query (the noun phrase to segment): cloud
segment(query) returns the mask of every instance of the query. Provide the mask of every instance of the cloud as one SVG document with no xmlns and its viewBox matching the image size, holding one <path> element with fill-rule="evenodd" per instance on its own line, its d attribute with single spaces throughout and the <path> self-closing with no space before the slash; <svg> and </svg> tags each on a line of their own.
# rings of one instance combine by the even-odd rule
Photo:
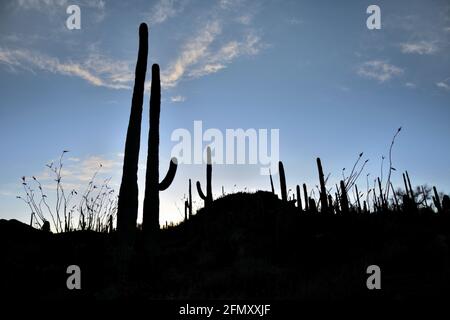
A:
<svg viewBox="0 0 450 320">
<path fill-rule="evenodd" d="M 207 51 L 210 45 L 221 31 L 221 27 L 217 20 L 207 24 L 199 34 L 185 45 L 179 57 L 172 63 L 167 71 L 162 74 L 161 78 L 163 86 L 170 87 L 174 87 L 183 76 L 189 66 L 196 64 L 199 60 L 207 55 Z"/>
<path fill-rule="evenodd" d="M 294 17 L 287 20 L 288 25 L 289 24 L 292 25 L 298 25 L 302 24 L 303 21 L 301 19 Z"/>
<path fill-rule="evenodd" d="M 0 190 L 0 196 L 8 197 L 12 196 L 16 196 L 17 195 L 9 191 L 6 191 Z"/>
<path fill-rule="evenodd" d="M 17 2 L 18 6 L 24 9 L 31 10 L 31 9 L 36 10 L 48 11 L 50 9 L 57 7 L 66 7 L 72 4 L 76 4 L 85 7 L 99 9 L 105 9 L 105 0 L 85 0 L 77 1 L 76 3 L 72 3 L 67 0 L 18 0 Z"/>
<path fill-rule="evenodd" d="M 384 82 L 389 80 L 394 77 L 401 75 L 404 71 L 400 68 L 396 66 L 390 64 L 384 61 L 378 60 L 373 60 L 365 62 L 358 67 L 357 72 L 360 75 L 364 77 L 377 80 L 380 82 Z"/>
<path fill-rule="evenodd" d="M 235 8 L 240 5 L 242 4 L 243 0 L 220 0 L 219 3 L 219 7 L 222 9 L 231 9 Z"/>
<path fill-rule="evenodd" d="M 171 97 L 171 102 L 176 103 L 182 102 L 186 101 L 186 97 L 178 95 L 176 96 Z"/>
<path fill-rule="evenodd" d="M 242 41 L 233 40 L 226 43 L 214 50 L 211 46 L 221 32 L 221 25 L 218 21 L 214 21 L 207 24 L 205 28 L 194 38 L 185 45 L 179 57 L 172 63 L 167 71 L 161 75 L 163 87 L 174 87 L 185 76 L 192 78 L 197 78 L 217 72 L 223 69 L 236 58 L 243 55 L 256 55 L 264 46 L 258 36 L 252 33 L 247 34 Z"/>
<path fill-rule="evenodd" d="M 106 14 L 106 4 L 105 0 L 80 0 L 76 1 L 60 0 L 19 0 L 16 2 L 19 9 L 28 10 L 33 10 L 48 14 L 52 16 L 61 15 L 61 13 L 66 13 L 66 8 L 70 5 L 77 5 L 81 7 L 82 15 L 87 11 L 83 11 L 83 9 L 89 9 L 89 14 L 92 14 L 90 21 L 99 22 L 103 20 Z"/>
<path fill-rule="evenodd" d="M 239 16 L 237 19 L 238 22 L 244 25 L 248 25 L 250 24 L 252 20 L 252 16 L 250 14 L 246 14 L 246 15 Z"/>
<path fill-rule="evenodd" d="M 447 91 L 450 91 L 450 84 L 448 83 L 450 79 L 450 78 L 448 78 L 444 80 L 436 83 L 436 86 L 439 88 L 443 89 Z"/>
<path fill-rule="evenodd" d="M 256 55 L 264 46 L 260 38 L 249 25 L 254 14 L 241 12 L 238 19 L 226 19 L 217 12 L 225 13 L 225 9 L 234 11 L 240 8 L 243 1 L 229 0 L 219 2 L 218 6 L 208 13 L 214 18 L 203 24 L 196 34 L 185 41 L 178 55 L 168 63 L 168 67 L 161 70 L 161 84 L 164 89 L 173 88 L 183 79 L 194 79 L 215 73 L 226 68 L 238 57 Z M 31 49 L 19 49 L 11 50 L 0 46 L 0 64 L 7 65 L 12 72 L 18 69 L 27 70 L 31 72 L 42 71 L 80 78 L 95 86 L 117 89 L 131 89 L 134 81 L 134 61 L 114 60 L 98 53 L 97 47 L 91 48 L 87 45 L 87 55 L 83 57 L 63 60 L 57 57 L 37 52 Z M 160 0 L 154 7 L 151 16 L 152 23 L 161 23 L 181 12 L 186 0 Z M 62 6 L 67 0 L 22 0 L 21 6 L 27 8 L 40 8 L 53 5 Z M 222 36 L 222 29 L 229 27 L 223 23 L 231 23 L 238 24 L 238 34 L 240 38 L 228 39 L 225 43 Z M 104 2 L 91 0 L 91 6 L 104 7 Z M 151 80 L 146 80 L 145 85 L 146 90 L 150 89 Z M 245 24 L 245 30 L 242 30 L 242 24 Z"/>
<path fill-rule="evenodd" d="M 97 171 L 100 175 L 111 175 L 117 173 L 122 164 L 122 160 L 120 156 L 109 158 L 98 155 L 92 155 L 94 156 L 89 156 L 83 159 L 79 158 L 68 158 L 65 162 L 63 158 L 63 162 L 64 166 L 61 172 L 62 180 L 65 187 L 69 184 L 74 185 L 85 186 L 86 182 L 91 181 Z M 38 180 L 49 185 L 54 181 L 55 177 L 53 173 L 47 168 L 39 174 L 35 175 Z M 52 163 L 58 164 L 57 160 Z"/>
<path fill-rule="evenodd" d="M 434 53 L 438 51 L 438 49 L 434 42 L 420 41 L 418 42 L 412 42 L 402 43 L 400 44 L 401 50 L 402 53 L 409 54 L 429 55 Z"/>
<path fill-rule="evenodd" d="M 178 14 L 183 11 L 184 5 L 181 1 L 171 0 L 159 0 L 153 7 L 151 11 L 149 21 L 151 25 L 163 23 L 168 19 L 174 17 Z"/>
<path fill-rule="evenodd" d="M 0 47 L 0 63 L 7 64 L 11 69 L 19 68 L 31 71 L 40 70 L 63 75 L 78 77 L 95 86 L 100 86 L 115 89 L 130 89 L 129 81 L 132 81 L 133 77 L 129 63 L 122 61 L 116 61 L 97 54 L 89 55 L 84 61 L 76 62 L 70 60 L 66 62 L 62 62 L 57 58 L 24 49 L 11 50 Z"/>
<path fill-rule="evenodd" d="M 405 87 L 410 88 L 412 89 L 417 87 L 417 85 L 411 82 L 406 82 L 405 85 Z"/>
</svg>

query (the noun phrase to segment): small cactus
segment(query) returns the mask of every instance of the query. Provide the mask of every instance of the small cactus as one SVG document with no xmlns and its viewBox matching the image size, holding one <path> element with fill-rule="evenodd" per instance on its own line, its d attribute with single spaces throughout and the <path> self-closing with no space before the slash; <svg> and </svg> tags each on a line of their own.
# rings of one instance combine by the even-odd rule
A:
<svg viewBox="0 0 450 320">
<path fill-rule="evenodd" d="M 443 197 L 442 204 L 442 208 L 443 212 L 448 213 L 446 214 L 450 213 L 450 197 L 448 195 L 444 195 Z"/>
<path fill-rule="evenodd" d="M 434 195 L 433 198 L 434 205 L 435 205 L 438 212 L 438 213 L 442 213 L 442 208 L 439 195 L 435 186 L 433 186 Z"/>
<path fill-rule="evenodd" d="M 212 177 L 212 168 L 211 151 L 210 147 L 207 147 L 207 164 L 206 175 L 207 173 L 206 190 L 207 193 L 205 197 L 205 195 L 202 190 L 201 185 L 199 181 L 198 180 L 196 184 L 198 193 L 200 197 L 205 203 L 205 207 L 209 207 L 212 203 L 213 202 L 212 189 L 211 183 Z"/>
<path fill-rule="evenodd" d="M 301 196 L 300 187 L 298 184 L 296 187 L 297 203 L 297 207 L 300 213 L 301 212 L 303 211 L 302 208 L 302 203 Z"/>
<path fill-rule="evenodd" d="M 305 183 L 303 183 L 303 188 L 305 203 L 305 211 L 308 211 L 309 210 L 308 195 L 307 191 L 307 187 Z"/>
<path fill-rule="evenodd" d="M 317 206 L 315 200 L 311 198 L 309 198 L 309 211 L 312 213 L 317 213 Z"/>
<path fill-rule="evenodd" d="M 282 197 L 282 201 L 287 202 L 287 198 L 286 183 L 284 167 L 282 162 L 280 160 L 279 162 L 279 168 L 280 184 L 280 188 Z"/>
<path fill-rule="evenodd" d="M 328 206 L 327 193 L 325 184 L 325 180 L 324 176 L 321 162 L 320 158 L 317 158 L 317 163 L 319 175 L 320 187 L 320 194 L 321 212 L 324 213 L 328 213 Z"/>
<path fill-rule="evenodd" d="M 344 181 L 341 180 L 340 183 L 340 195 L 341 199 L 340 200 L 341 206 L 341 210 L 342 214 L 348 214 L 349 212 L 349 206 L 347 193 Z"/>
</svg>

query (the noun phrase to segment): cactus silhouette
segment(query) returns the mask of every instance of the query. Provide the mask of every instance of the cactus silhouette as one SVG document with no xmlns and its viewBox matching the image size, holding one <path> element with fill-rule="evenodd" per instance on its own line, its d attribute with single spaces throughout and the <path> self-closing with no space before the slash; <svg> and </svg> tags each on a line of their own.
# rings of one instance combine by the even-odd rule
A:
<svg viewBox="0 0 450 320">
<path fill-rule="evenodd" d="M 317 158 L 317 165 L 319 174 L 320 186 L 320 192 L 321 212 L 323 213 L 327 213 L 328 211 L 327 194 L 325 185 L 325 181 L 321 162 L 320 158 Z"/>
<path fill-rule="evenodd" d="M 188 215 L 188 219 L 190 219 L 192 215 L 192 196 L 191 183 L 191 179 L 189 179 L 189 183 L 188 198 L 185 203 L 186 207 L 187 205 Z"/>
<path fill-rule="evenodd" d="M 309 211 L 312 213 L 317 213 L 317 206 L 315 200 L 311 198 L 309 198 Z"/>
<path fill-rule="evenodd" d="M 199 181 L 198 180 L 196 184 L 198 193 L 200 197 L 205 203 L 205 207 L 209 207 L 212 203 L 213 202 L 212 189 L 211 183 L 212 175 L 212 166 L 211 155 L 211 151 L 210 147 L 207 147 L 207 166 L 206 173 L 207 177 L 206 186 L 206 193 L 207 191 L 206 197 L 202 190 L 201 185 Z"/>
<path fill-rule="evenodd" d="M 297 203 L 297 207 L 300 212 L 302 212 L 302 205 L 301 194 L 300 187 L 298 184 L 296 187 Z"/>
<path fill-rule="evenodd" d="M 159 192 L 167 189 L 171 184 L 175 176 L 177 168 L 177 158 L 171 158 L 169 169 L 164 179 L 159 183 L 159 131 L 160 115 L 161 99 L 160 70 L 158 64 L 152 65 L 152 78 L 150 104 L 150 124 L 148 140 L 147 169 L 146 170 L 145 195 L 143 209 L 143 233 L 147 236 L 154 232 L 156 232 L 160 229 L 159 220 Z"/>
<path fill-rule="evenodd" d="M 282 198 L 283 201 L 287 202 L 287 198 L 286 183 L 284 167 L 282 162 L 280 160 L 279 162 L 279 169 L 280 183 L 280 187 Z"/>
<path fill-rule="evenodd" d="M 356 197 L 357 201 L 357 212 L 360 213 L 361 213 L 361 208 L 360 197 L 357 185 L 355 184 Z"/>
<path fill-rule="evenodd" d="M 439 195 L 435 186 L 433 188 L 434 195 L 433 198 L 434 205 L 435 205 L 438 212 L 438 213 L 442 213 L 442 208 Z"/>
<path fill-rule="evenodd" d="M 271 190 L 272 194 L 275 194 L 275 192 L 272 176 L 270 168 L 269 170 L 270 182 L 271 186 Z"/>
<path fill-rule="evenodd" d="M 141 130 L 142 110 L 144 91 L 144 87 L 147 64 L 148 46 L 148 29 L 146 24 L 142 23 L 139 28 L 139 45 L 137 62 L 135 72 L 135 80 L 132 99 L 131 110 L 127 132 L 125 146 L 123 169 L 122 177 L 119 194 L 117 218 L 117 228 L 120 234 L 124 237 L 130 239 L 135 230 L 138 210 L 138 191 L 137 176 L 139 155 Z"/>
<path fill-rule="evenodd" d="M 442 204 L 442 208 L 443 212 L 448 213 L 446 214 L 450 213 L 450 197 L 448 195 L 444 195 L 443 197 Z"/>
<path fill-rule="evenodd" d="M 305 202 L 305 211 L 308 211 L 309 210 L 308 195 L 307 191 L 307 187 L 305 183 L 303 183 L 304 200 Z"/>
<path fill-rule="evenodd" d="M 341 199 L 340 200 L 341 206 L 341 210 L 342 214 L 348 214 L 349 210 L 349 206 L 347 193 L 344 181 L 341 180 L 340 183 L 340 195 Z"/>
</svg>

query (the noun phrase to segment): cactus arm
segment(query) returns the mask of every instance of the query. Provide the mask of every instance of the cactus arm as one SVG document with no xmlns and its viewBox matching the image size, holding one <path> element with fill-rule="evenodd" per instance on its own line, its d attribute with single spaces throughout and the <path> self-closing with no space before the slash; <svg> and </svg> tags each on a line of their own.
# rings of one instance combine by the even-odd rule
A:
<svg viewBox="0 0 450 320">
<path fill-rule="evenodd" d="M 197 181 L 196 184 L 197 190 L 199 195 L 202 200 L 206 200 L 206 197 L 203 192 L 201 188 L 201 185 L 199 181 Z"/>
<path fill-rule="evenodd" d="M 275 193 L 273 182 L 271 171 L 269 168 L 270 182 L 271 186 L 271 190 L 272 194 L 276 194 Z"/>
<path fill-rule="evenodd" d="M 159 184 L 159 191 L 163 191 L 167 189 L 171 184 L 173 181 L 176 174 L 177 168 L 177 159 L 175 158 L 171 158 L 169 169 L 165 177 Z"/>
</svg>

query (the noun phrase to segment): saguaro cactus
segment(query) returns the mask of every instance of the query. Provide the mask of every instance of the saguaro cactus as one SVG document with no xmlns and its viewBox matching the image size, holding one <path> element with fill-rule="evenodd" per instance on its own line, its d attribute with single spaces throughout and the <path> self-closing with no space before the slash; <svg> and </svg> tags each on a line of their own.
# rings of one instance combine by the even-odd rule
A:
<svg viewBox="0 0 450 320">
<path fill-rule="evenodd" d="M 340 195 L 341 199 L 340 202 L 341 206 L 341 210 L 342 214 L 348 214 L 349 210 L 349 206 L 347 193 L 344 181 L 341 180 L 340 183 Z"/>
<path fill-rule="evenodd" d="M 439 195 L 435 186 L 433 186 L 434 195 L 433 198 L 434 205 L 435 205 L 438 212 L 438 213 L 442 213 L 442 208 Z"/>
<path fill-rule="evenodd" d="M 212 179 L 212 166 L 211 155 L 211 151 L 210 147 L 207 147 L 207 165 L 206 174 L 207 174 L 206 189 L 207 192 L 206 197 L 202 190 L 201 185 L 199 181 L 197 181 L 196 186 L 197 186 L 197 190 L 201 199 L 205 201 L 205 207 L 209 207 L 212 203 L 213 202 L 212 189 L 211 181 Z"/>
<path fill-rule="evenodd" d="M 192 215 L 192 198 L 191 183 L 191 179 L 189 179 L 189 183 L 188 198 L 185 203 L 187 207 L 188 211 L 188 219 L 190 219 Z"/>
<path fill-rule="evenodd" d="M 282 198 L 283 201 L 287 202 L 287 198 L 286 183 L 284 167 L 282 162 L 280 160 L 279 162 L 279 169 L 280 183 L 280 187 Z"/>
<path fill-rule="evenodd" d="M 298 184 L 296 187 L 297 203 L 297 207 L 300 212 L 302 212 L 302 205 L 301 194 L 300 187 Z"/>
<path fill-rule="evenodd" d="M 148 140 L 148 149 L 146 175 L 145 192 L 143 211 L 143 228 L 144 234 L 148 235 L 153 232 L 157 232 L 160 228 L 159 221 L 159 192 L 168 188 L 171 184 L 175 176 L 177 168 L 177 158 L 171 158 L 169 169 L 164 179 L 159 183 L 159 131 L 160 115 L 161 99 L 160 70 L 158 64 L 152 65 L 152 78 L 150 104 L 150 126 Z"/>
<path fill-rule="evenodd" d="M 322 213 L 326 213 L 328 212 L 327 193 L 325 185 L 325 181 L 323 171 L 321 162 L 320 158 L 317 158 L 317 163 L 319 175 L 320 185 L 320 193 L 321 211 Z"/>
<path fill-rule="evenodd" d="M 132 99 L 131 110 L 125 145 L 123 171 L 119 194 L 117 218 L 117 226 L 118 232 L 126 238 L 130 238 L 136 227 L 136 222 L 138 210 L 138 189 L 137 176 L 139 155 L 141 130 L 142 110 L 145 78 L 147 66 L 148 44 L 148 29 L 146 23 L 141 23 L 139 30 L 139 46 L 137 62 L 135 72 L 135 80 Z"/>
<path fill-rule="evenodd" d="M 308 196 L 307 187 L 305 183 L 303 183 L 303 188 L 305 203 L 305 211 L 308 211 L 309 209 Z"/>
</svg>

